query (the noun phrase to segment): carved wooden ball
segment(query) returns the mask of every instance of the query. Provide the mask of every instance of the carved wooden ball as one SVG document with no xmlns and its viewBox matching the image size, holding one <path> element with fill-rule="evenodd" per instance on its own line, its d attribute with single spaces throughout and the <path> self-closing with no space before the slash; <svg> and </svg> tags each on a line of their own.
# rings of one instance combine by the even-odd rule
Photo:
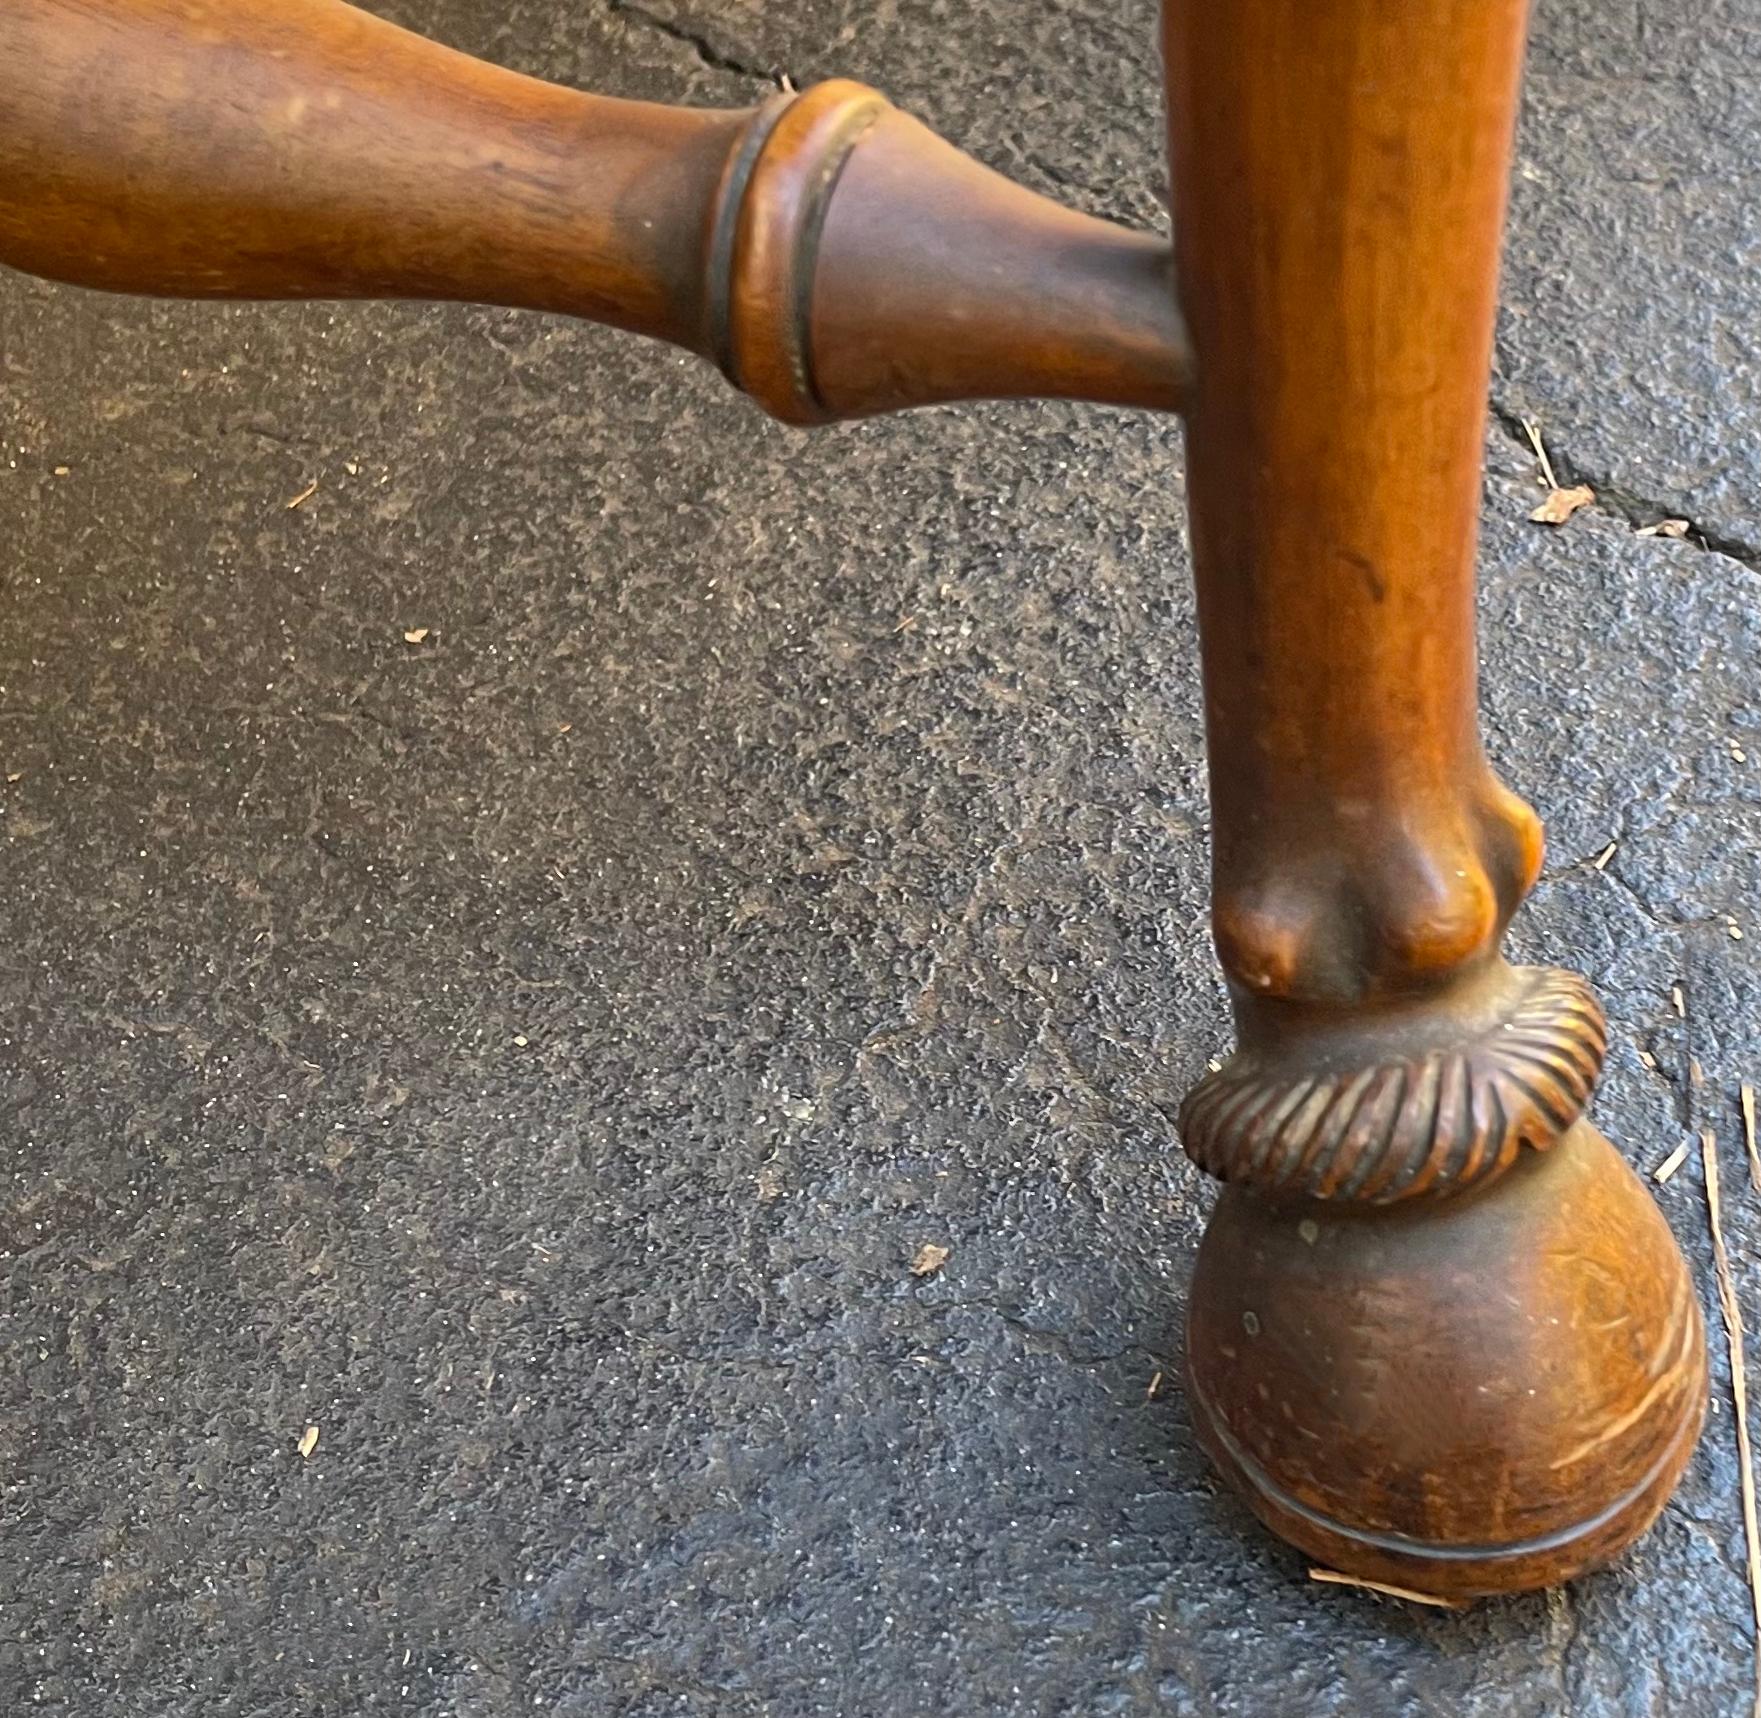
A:
<svg viewBox="0 0 1761 1718">
<path fill-rule="evenodd" d="M 1683 1259 L 1651 1196 L 1595 1128 L 1579 1122 L 1546 1154 L 1526 1153 L 1504 1178 L 1447 1203 L 1377 1208 L 1305 1199 L 1274 1203 L 1245 1188 L 1225 1188 L 1199 1253 L 1188 1319 L 1188 1380 L 1195 1426 L 1214 1460 L 1268 1526 L 1328 1568 L 1433 1594 L 1463 1598 L 1551 1585 L 1609 1560 L 1649 1526 L 1671 1491 L 1697 1440 L 1708 1394 L 1703 1321 Z"/>
</svg>

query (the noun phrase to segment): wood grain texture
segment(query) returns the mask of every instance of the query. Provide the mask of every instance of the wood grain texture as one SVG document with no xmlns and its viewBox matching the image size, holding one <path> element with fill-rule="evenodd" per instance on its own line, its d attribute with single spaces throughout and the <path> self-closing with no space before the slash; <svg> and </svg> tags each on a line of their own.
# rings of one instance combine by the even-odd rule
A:
<svg viewBox="0 0 1761 1718">
<path fill-rule="evenodd" d="M 1705 1338 L 1683 1260 L 1647 1191 L 1581 1116 L 1604 1053 L 1602 1016 L 1581 979 L 1510 970 L 1500 940 L 1542 861 L 1539 821 L 1491 775 L 1477 735 L 1473 568 L 1498 262 L 1526 19 L 1524 0 L 1164 0 L 1178 278 L 1195 356 L 1186 435 L 1214 817 L 1214 924 L 1241 1048 L 1188 1099 L 1181 1125 L 1191 1155 L 1228 1181 L 1200 1248 L 1189 1304 L 1188 1379 L 1195 1428 L 1224 1473 L 1271 1528 L 1342 1573 L 1454 1599 L 1547 1585 L 1607 1561 L 1652 1521 L 1690 1456 L 1705 1408 Z"/>
<path fill-rule="evenodd" d="M 1269 1527 L 1333 1569 L 1456 1599 L 1554 1584 L 1610 1561 L 1657 1517 L 1693 1451 L 1707 1405 L 1704 1323 L 1684 1261 L 1650 1194 L 1595 1129 L 1580 1123 L 1547 1155 L 1525 1154 L 1509 1174 L 1479 1193 L 1440 1205 L 1417 1201 L 1376 1213 L 1333 1201 L 1268 1201 L 1243 1188 L 1226 1188 L 1201 1247 L 1188 1314 L 1188 1388 L 1196 1430 L 1222 1471 Z"/>
<path fill-rule="evenodd" d="M 1219 949 L 1238 992 L 1275 1001 L 1345 1002 L 1448 983 L 1471 961 L 1488 958 L 1540 863 L 1535 816 L 1492 780 L 1477 737 L 1473 566 L 1499 251 L 1525 23 L 1525 0 L 1248 0 L 1229 6 L 1169 4 L 1166 36 L 1179 284 L 1198 366 L 1186 421 L 1193 546 L 1204 637 Z"/>
<path fill-rule="evenodd" d="M 485 65 L 333 0 L 0 0 L 0 263 L 83 286 L 195 298 L 452 298 L 569 314 L 665 340 L 714 359 L 774 414 L 803 424 L 959 398 L 1039 394 L 1170 409 L 1182 398 L 1188 368 L 1165 242 L 1068 211 L 977 166 L 861 86 L 841 83 L 739 112 L 692 110 L 583 94 Z"/>
</svg>

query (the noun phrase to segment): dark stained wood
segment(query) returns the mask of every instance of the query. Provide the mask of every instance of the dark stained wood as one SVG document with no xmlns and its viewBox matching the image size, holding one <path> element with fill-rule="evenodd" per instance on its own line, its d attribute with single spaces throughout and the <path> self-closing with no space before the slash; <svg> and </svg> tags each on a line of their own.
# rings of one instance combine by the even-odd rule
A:
<svg viewBox="0 0 1761 1718">
<path fill-rule="evenodd" d="M 1682 1259 L 1646 1191 L 1581 1116 L 1605 1053 L 1600 1009 L 1573 974 L 1510 969 L 1499 941 L 1541 864 L 1538 820 L 1491 776 L 1477 736 L 1473 572 L 1497 269 L 1526 18 L 1524 0 L 1166 0 L 1165 27 L 1179 288 L 1195 355 L 1186 435 L 1215 823 L 1215 932 L 1238 1017 L 1240 1051 L 1187 1100 L 1181 1128 L 1194 1159 L 1229 1183 L 1201 1249 L 1189 1309 L 1188 1376 L 1195 1426 L 1220 1467 L 1268 1524 L 1318 1559 L 1347 1573 L 1456 1597 L 1545 1585 L 1609 1558 L 1651 1522 L 1692 1451 L 1707 1396 L 1703 1328 Z"/>
<path fill-rule="evenodd" d="M 485 65 L 333 0 L 4 0 L 0 5 L 0 262 L 60 280 L 114 290 L 216 298 L 399 297 L 472 300 L 572 314 L 667 340 L 715 359 L 775 414 L 805 423 L 968 397 L 1044 394 L 1171 409 L 1184 390 L 1185 352 L 1163 241 L 1065 210 L 976 165 L 860 86 L 839 83 L 745 112 L 696 111 L 581 94 Z"/>
</svg>

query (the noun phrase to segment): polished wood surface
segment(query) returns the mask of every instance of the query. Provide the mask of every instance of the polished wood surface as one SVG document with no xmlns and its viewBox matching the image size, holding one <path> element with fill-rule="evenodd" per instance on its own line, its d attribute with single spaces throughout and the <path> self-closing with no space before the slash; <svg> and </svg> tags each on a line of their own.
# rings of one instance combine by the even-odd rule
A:
<svg viewBox="0 0 1761 1718">
<path fill-rule="evenodd" d="M 1526 0 L 1168 0 L 1164 13 L 1179 288 L 1195 353 L 1186 442 L 1214 815 L 1214 929 L 1236 1011 L 1240 1050 L 1188 1098 L 1181 1129 L 1194 1159 L 1229 1183 L 1199 1254 L 1188 1331 L 1188 1382 L 1198 1434 L 1262 1519 L 1318 1559 L 1349 1573 L 1455 1598 L 1549 1584 L 1606 1560 L 1651 1522 L 1690 1454 L 1706 1403 L 1705 1337 L 1683 1261 L 1649 1196 L 1582 1115 L 1605 1053 L 1601 1010 L 1574 974 L 1509 968 L 1499 941 L 1542 861 L 1538 819 L 1492 777 L 1478 739 L 1475 680 L 1475 551 L 1499 252 L 1526 22 Z"/>
<path fill-rule="evenodd" d="M 0 262 L 85 287 L 207 298 L 395 297 L 472 300 L 579 316 L 670 341 L 711 358 L 776 415 L 804 423 L 974 396 L 1049 395 L 1172 409 L 1182 396 L 1187 367 L 1164 241 L 1060 208 L 972 162 L 860 86 L 840 83 L 743 112 L 698 111 L 583 94 L 485 65 L 333 0 L 5 0 L 0 5 Z"/>
<path fill-rule="evenodd" d="M 1270 1526 L 1325 1566 L 1410 1589 L 1459 1599 L 1555 1584 L 1612 1559 L 1656 1518 L 1694 1449 L 1708 1397 L 1703 1318 L 1670 1229 L 1647 1190 L 1595 1129 L 1579 1122 L 1545 1153 L 1526 1152 L 1511 1174 L 1475 1195 L 1373 1213 L 1343 1200 L 1269 1201 L 1239 1187 L 1226 1187 L 1204 1239 L 1189 1310 L 1189 1410 L 1217 1464 Z"/>
<path fill-rule="evenodd" d="M 1616 1554 L 1661 1508 L 1694 1445 L 1707 1396 L 1703 1327 L 1681 1257 L 1647 1193 L 1583 1117 L 1606 1050 L 1602 1011 L 1576 974 L 1510 967 L 1499 944 L 1541 864 L 1539 821 L 1492 776 L 1477 736 L 1474 628 L 1475 533 L 1500 242 L 1526 19 L 1521 0 L 1166 0 L 1164 28 L 1177 251 L 1010 185 L 856 83 L 832 82 L 734 114 L 669 108 L 571 92 L 477 63 L 330 0 L 0 0 L 0 261 L 81 286 L 204 297 L 460 298 L 588 317 L 702 353 L 776 416 L 801 424 L 959 398 L 1038 394 L 1185 411 L 1215 826 L 1215 927 L 1241 1043 L 1186 1101 L 1179 1126 L 1193 1159 L 1228 1184 L 1198 1257 L 1187 1346 L 1193 1424 L 1220 1467 L 1273 1529 L 1341 1571 L 1457 1597 L 1561 1581 Z"/>
<path fill-rule="evenodd" d="M 1242 5 L 1171 5 L 1167 33 L 1181 299 L 1204 367 L 1187 411 L 1192 530 L 1205 640 L 1206 713 L 1212 750 L 1218 946 L 1237 986 L 1266 1000 L 1331 1003 L 1423 988 L 1487 957 L 1540 862 L 1538 821 L 1491 779 L 1478 740 L 1475 700 L 1475 546 L 1499 251 L 1524 28 L 1522 0 L 1247 0 Z"/>
</svg>

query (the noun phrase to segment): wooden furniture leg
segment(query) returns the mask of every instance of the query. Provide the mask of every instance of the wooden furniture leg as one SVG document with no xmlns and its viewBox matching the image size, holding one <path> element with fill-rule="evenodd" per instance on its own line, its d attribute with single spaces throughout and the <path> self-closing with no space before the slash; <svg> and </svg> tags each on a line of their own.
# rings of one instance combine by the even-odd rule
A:
<svg viewBox="0 0 1761 1718">
<path fill-rule="evenodd" d="M 1196 369 L 1186 428 L 1215 828 L 1214 931 L 1235 1007 L 1240 1049 L 1192 1093 L 1180 1118 L 1187 1150 L 1227 1184 L 1202 1245 L 1191 1296 L 1188 1359 L 1192 1414 L 1211 1455 L 1268 1525 L 1332 1568 L 1433 1593 L 1469 1595 L 1548 1584 L 1608 1558 L 1651 1522 L 1692 1451 L 1707 1394 L 1702 1318 L 1674 1238 L 1638 1180 L 1582 1116 L 1605 1047 L 1599 1007 L 1574 974 L 1508 966 L 1499 940 L 1541 863 L 1537 818 L 1492 777 L 1476 734 L 1474 564 L 1498 257 L 1526 21 L 1524 0 L 1167 0 L 1165 28 L 1179 287 Z"/>
<path fill-rule="evenodd" d="M 1216 1460 L 1271 1526 L 1337 1569 L 1438 1593 L 1475 1594 L 1554 1582 L 1612 1555 L 1655 1516 L 1692 1449 L 1707 1393 L 1702 1323 L 1679 1252 L 1646 1192 L 1582 1116 L 1604 1050 L 1601 1014 L 1581 979 L 1507 965 L 1499 941 L 1540 863 L 1537 819 L 1489 773 L 1474 719 L 1473 556 L 1499 240 L 1524 31 L 1524 0 L 1168 0 L 1165 24 L 1178 251 L 1010 186 L 856 84 L 830 83 L 733 114 L 618 101 L 538 83 L 449 52 L 334 0 L 0 0 L 0 262 L 87 286 L 200 297 L 466 298 L 589 317 L 698 351 L 777 416 L 802 424 L 957 399 L 1034 394 L 1186 410 L 1215 820 L 1216 938 L 1234 999 L 1241 1048 L 1185 1105 L 1186 1148 L 1227 1184 L 1202 1247 L 1190 1302 L 1189 1379 L 1195 1423 Z"/>
</svg>

